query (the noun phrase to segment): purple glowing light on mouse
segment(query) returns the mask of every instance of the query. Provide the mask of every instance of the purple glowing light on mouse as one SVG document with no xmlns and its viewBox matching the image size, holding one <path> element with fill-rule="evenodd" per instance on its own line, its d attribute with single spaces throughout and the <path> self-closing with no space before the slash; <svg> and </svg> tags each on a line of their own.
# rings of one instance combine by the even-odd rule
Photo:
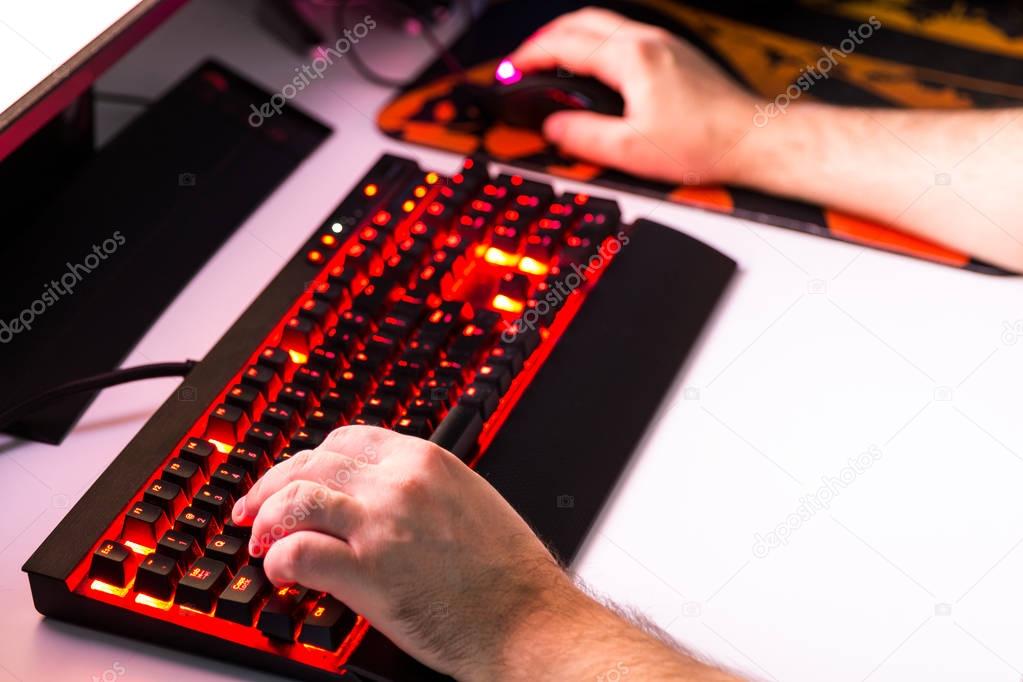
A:
<svg viewBox="0 0 1023 682">
<path fill-rule="evenodd" d="M 515 67 L 509 60 L 506 59 L 501 61 L 496 70 L 495 77 L 497 81 L 504 85 L 510 85 L 522 79 L 522 72 Z"/>
</svg>

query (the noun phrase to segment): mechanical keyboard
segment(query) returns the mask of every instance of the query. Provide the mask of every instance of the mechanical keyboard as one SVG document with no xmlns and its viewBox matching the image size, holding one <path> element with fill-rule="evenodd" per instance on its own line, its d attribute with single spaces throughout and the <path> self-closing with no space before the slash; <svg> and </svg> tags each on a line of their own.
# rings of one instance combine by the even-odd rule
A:
<svg viewBox="0 0 1023 682">
<path fill-rule="evenodd" d="M 421 170 L 414 161 L 388 155 L 381 158 L 120 454 L 26 564 L 36 608 L 47 615 L 307 680 L 423 680 L 438 676 L 399 651 L 360 616 L 332 597 L 297 586 L 274 588 L 262 573 L 259 559 L 246 554 L 249 530 L 230 521 L 230 507 L 268 468 L 320 443 L 333 428 L 349 424 L 374 425 L 433 440 L 472 466 L 502 493 L 562 559 L 571 561 L 735 271 L 732 260 L 678 231 L 644 220 L 625 226 L 616 202 L 580 194 L 557 194 L 549 184 L 515 175 L 490 176 L 486 160 L 471 157 L 450 178 Z"/>
</svg>

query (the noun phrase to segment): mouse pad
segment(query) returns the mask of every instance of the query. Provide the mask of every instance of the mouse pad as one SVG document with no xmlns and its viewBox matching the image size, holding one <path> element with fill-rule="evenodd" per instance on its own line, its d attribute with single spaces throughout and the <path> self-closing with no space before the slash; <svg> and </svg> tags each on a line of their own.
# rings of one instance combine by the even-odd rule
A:
<svg viewBox="0 0 1023 682">
<path fill-rule="evenodd" d="M 845 105 L 889 107 L 952 108 L 1020 106 L 1023 102 L 1023 6 L 1014 3 L 953 0 L 799 0 L 780 2 L 632 0 L 627 2 L 592 2 L 645 22 L 659 25 L 694 43 L 750 89 L 773 101 L 823 56 L 823 48 L 841 49 L 846 57 L 836 57 L 827 78 L 817 80 L 801 94 L 801 98 Z M 487 122 L 476 104 L 478 88 L 491 85 L 496 64 L 528 35 L 554 17 L 577 8 L 580 3 L 555 0 L 509 0 L 494 3 L 452 48 L 453 55 L 466 67 L 464 75 L 452 75 L 442 62 L 435 63 L 378 113 L 378 125 L 387 134 L 399 139 L 464 154 L 481 153 L 501 162 L 654 197 L 984 273 L 1009 274 L 964 254 L 884 226 L 836 211 L 739 188 L 672 185 L 645 180 L 561 156 L 537 132 Z M 845 51 L 841 41 L 873 16 L 882 26 L 853 50 Z"/>
</svg>

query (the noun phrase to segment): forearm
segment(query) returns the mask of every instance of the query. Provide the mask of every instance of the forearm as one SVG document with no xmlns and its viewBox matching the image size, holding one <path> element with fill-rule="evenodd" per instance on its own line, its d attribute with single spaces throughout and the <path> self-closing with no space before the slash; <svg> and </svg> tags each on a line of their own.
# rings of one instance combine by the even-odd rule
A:
<svg viewBox="0 0 1023 682">
<path fill-rule="evenodd" d="M 1023 271 L 1023 195 L 1017 187 L 1019 168 L 1023 167 L 1023 122 L 1020 110 L 934 112 L 862 109 L 803 103 L 749 131 L 722 162 L 731 182 L 768 192 L 817 203 L 898 227 L 910 233 L 956 248 L 1014 271 Z"/>
<path fill-rule="evenodd" d="M 566 580 L 562 586 L 544 593 L 543 602 L 534 605 L 524 617 L 511 624 L 498 661 L 491 669 L 479 671 L 472 679 L 514 682 L 548 679 L 601 682 L 625 677 L 652 682 L 734 682 L 738 678 L 702 663 L 593 600 Z"/>
</svg>

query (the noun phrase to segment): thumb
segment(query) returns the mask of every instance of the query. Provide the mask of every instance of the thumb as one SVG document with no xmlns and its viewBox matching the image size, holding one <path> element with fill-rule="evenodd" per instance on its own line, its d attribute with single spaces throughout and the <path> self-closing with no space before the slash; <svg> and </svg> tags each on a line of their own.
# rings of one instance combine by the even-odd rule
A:
<svg viewBox="0 0 1023 682">
<path fill-rule="evenodd" d="M 562 151 L 568 154 L 600 165 L 621 167 L 628 161 L 627 153 L 638 134 L 622 117 L 600 114 L 590 111 L 563 111 L 553 113 L 544 120 L 543 129 L 544 136 Z"/>
</svg>

